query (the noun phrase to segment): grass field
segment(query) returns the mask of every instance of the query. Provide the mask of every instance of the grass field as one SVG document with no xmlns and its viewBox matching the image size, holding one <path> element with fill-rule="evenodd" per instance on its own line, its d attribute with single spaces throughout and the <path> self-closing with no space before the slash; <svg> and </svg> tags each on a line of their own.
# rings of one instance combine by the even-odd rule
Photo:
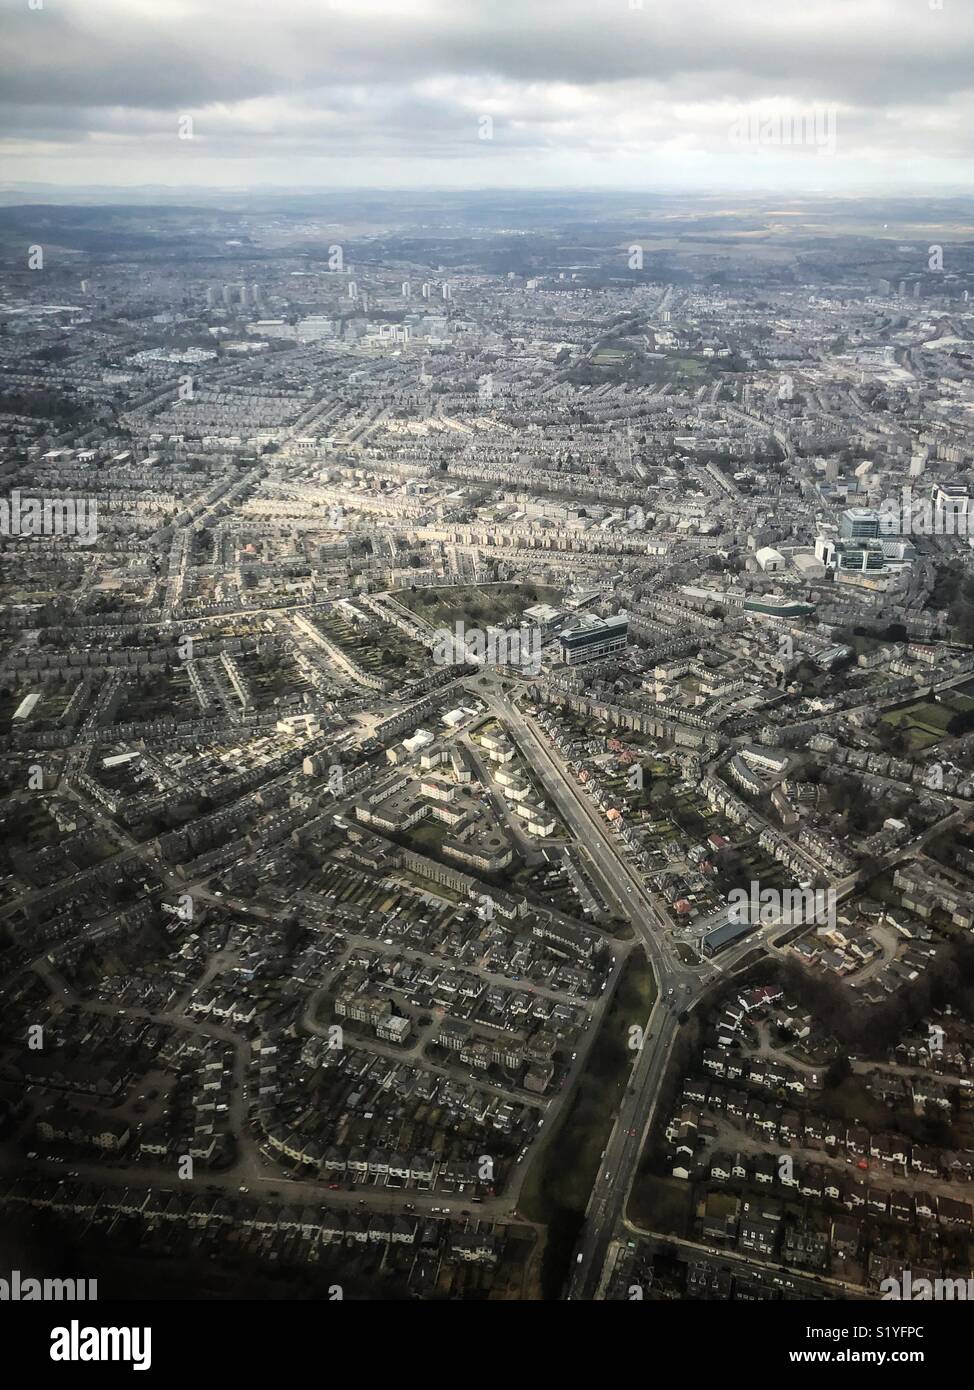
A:
<svg viewBox="0 0 974 1390">
<path fill-rule="evenodd" d="M 974 700 L 955 691 L 946 693 L 942 698 L 935 700 L 924 700 L 887 713 L 882 718 L 882 722 L 901 731 L 907 740 L 909 751 L 918 752 L 932 746 L 945 736 L 948 724 L 955 714 L 974 708 Z"/>
<path fill-rule="evenodd" d="M 466 625 L 517 624 L 525 609 L 541 603 L 556 605 L 561 601 L 562 594 L 560 590 L 540 585 L 526 584 L 473 585 L 397 590 L 394 596 L 399 603 L 434 625 L 450 627 L 458 621 Z"/>
<path fill-rule="evenodd" d="M 692 379 L 707 375 L 707 368 L 701 361 L 693 357 L 675 356 L 669 356 L 666 361 L 673 374 Z"/>
<path fill-rule="evenodd" d="M 631 1220 L 642 1228 L 683 1237 L 687 1233 L 692 1213 L 692 1187 L 681 1179 L 660 1176 L 640 1171 L 634 1183 L 629 1203 L 628 1214 Z"/>
</svg>

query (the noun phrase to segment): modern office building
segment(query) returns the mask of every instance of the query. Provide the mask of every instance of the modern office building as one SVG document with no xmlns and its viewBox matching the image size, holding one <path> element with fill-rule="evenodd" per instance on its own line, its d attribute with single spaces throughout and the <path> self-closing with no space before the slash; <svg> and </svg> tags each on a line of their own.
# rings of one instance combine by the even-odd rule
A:
<svg viewBox="0 0 974 1390">
<path fill-rule="evenodd" d="M 563 659 L 566 665 L 573 666 L 589 660 L 601 659 L 625 649 L 628 641 L 628 618 L 621 614 L 602 620 L 588 614 L 575 629 L 560 636 Z"/>
<path fill-rule="evenodd" d="M 968 534 L 968 515 L 970 508 L 970 502 L 967 485 L 961 482 L 937 483 L 933 490 L 933 502 L 935 514 L 935 534 Z"/>
<path fill-rule="evenodd" d="M 841 514 L 839 525 L 839 535 L 841 539 L 861 540 L 875 538 L 880 535 L 880 513 L 869 508 L 849 508 Z"/>
<path fill-rule="evenodd" d="M 853 571 L 867 573 L 886 573 L 888 566 L 887 556 L 882 542 L 878 540 L 853 541 L 819 536 L 816 541 L 815 555 L 828 568 L 844 572 Z"/>
</svg>

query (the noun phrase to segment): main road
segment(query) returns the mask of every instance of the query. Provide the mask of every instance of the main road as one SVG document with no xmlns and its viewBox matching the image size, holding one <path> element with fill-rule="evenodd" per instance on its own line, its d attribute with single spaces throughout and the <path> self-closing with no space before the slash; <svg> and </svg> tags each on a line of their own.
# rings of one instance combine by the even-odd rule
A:
<svg viewBox="0 0 974 1390">
<path fill-rule="evenodd" d="M 570 1280 L 568 1297 L 580 1300 L 596 1299 L 603 1282 L 603 1272 L 613 1239 L 625 1220 L 625 1210 L 646 1138 L 655 1117 L 655 1107 L 680 1022 L 708 991 L 707 979 L 725 978 L 757 949 L 770 949 L 772 936 L 780 935 L 789 922 L 781 920 L 765 923 L 727 951 L 720 965 L 704 976 L 681 963 L 665 925 L 636 872 L 619 856 L 610 831 L 580 788 L 556 749 L 542 736 L 495 677 L 482 675 L 469 683 L 497 717 L 505 723 L 566 826 L 587 850 L 594 874 L 632 924 L 651 961 L 658 985 L 658 998 L 644 1032 L 642 1043 L 615 1123 L 600 1162 Z M 916 839 L 882 857 L 884 868 L 902 857 L 914 857 L 928 836 L 954 824 L 967 810 L 962 807 Z M 856 889 L 859 875 L 852 873 L 834 885 L 838 901 Z"/>
<path fill-rule="evenodd" d="M 658 998 L 646 1024 L 625 1095 L 602 1156 L 570 1282 L 569 1298 L 592 1299 L 597 1293 L 610 1244 L 622 1218 L 646 1135 L 654 1117 L 656 1101 L 679 1025 L 678 1016 L 700 998 L 704 987 L 699 974 L 681 963 L 664 924 L 637 874 L 619 857 L 611 835 L 557 753 L 534 728 L 517 704 L 490 676 L 481 675 L 469 684 L 508 728 L 559 815 L 578 842 L 586 847 L 599 887 L 632 924 L 652 964 L 658 988 Z"/>
</svg>

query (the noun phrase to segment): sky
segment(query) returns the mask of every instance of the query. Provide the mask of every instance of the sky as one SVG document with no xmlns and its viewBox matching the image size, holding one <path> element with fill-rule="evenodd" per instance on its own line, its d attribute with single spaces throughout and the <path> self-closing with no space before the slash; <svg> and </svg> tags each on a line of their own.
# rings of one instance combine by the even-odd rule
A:
<svg viewBox="0 0 974 1390">
<path fill-rule="evenodd" d="M 6 184 L 170 185 L 175 187 L 586 188 L 824 192 L 968 192 L 974 189 L 974 0 L 0 0 L 0 179 Z"/>
</svg>

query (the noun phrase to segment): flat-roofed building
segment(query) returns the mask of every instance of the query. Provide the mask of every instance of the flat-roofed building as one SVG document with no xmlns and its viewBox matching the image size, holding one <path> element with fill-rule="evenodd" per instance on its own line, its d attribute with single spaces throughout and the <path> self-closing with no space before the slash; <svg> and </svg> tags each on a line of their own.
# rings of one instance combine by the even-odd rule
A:
<svg viewBox="0 0 974 1390">
<path fill-rule="evenodd" d="M 562 632 L 559 639 L 565 664 L 571 667 L 586 661 L 601 659 L 625 649 L 628 641 L 628 616 L 620 615 L 601 620 L 586 614 L 586 619 L 570 632 Z"/>
</svg>

